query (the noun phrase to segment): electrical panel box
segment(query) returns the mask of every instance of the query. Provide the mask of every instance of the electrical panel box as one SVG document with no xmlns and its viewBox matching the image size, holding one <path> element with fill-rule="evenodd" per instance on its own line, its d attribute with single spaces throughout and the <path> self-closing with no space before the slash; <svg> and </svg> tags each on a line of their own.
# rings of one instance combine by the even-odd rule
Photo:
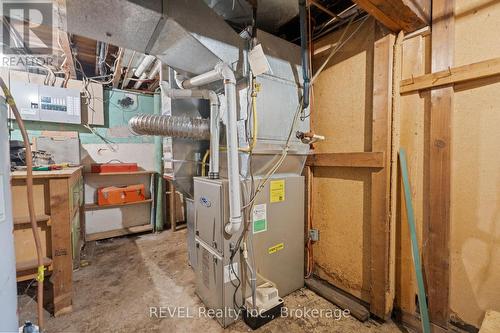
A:
<svg viewBox="0 0 500 333">
<path fill-rule="evenodd" d="M 24 120 L 79 124 L 81 123 L 81 98 L 79 89 L 65 88 L 35 84 L 26 82 L 12 81 L 10 85 L 11 92 L 21 115 Z"/>
</svg>

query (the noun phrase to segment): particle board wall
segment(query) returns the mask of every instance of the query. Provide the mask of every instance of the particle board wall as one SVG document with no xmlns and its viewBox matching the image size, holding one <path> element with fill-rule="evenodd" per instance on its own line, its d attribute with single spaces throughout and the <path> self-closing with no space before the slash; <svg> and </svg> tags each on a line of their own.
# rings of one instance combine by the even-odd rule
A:
<svg viewBox="0 0 500 333">
<path fill-rule="evenodd" d="M 452 171 L 451 216 L 452 222 L 450 239 L 451 259 L 451 281 L 450 310 L 455 320 L 462 320 L 479 328 L 486 310 L 491 309 L 500 311 L 500 158 L 499 150 L 500 136 L 500 77 L 496 77 L 455 86 L 455 106 L 452 121 Z M 455 65 L 459 66 L 500 56 L 500 45 L 498 41 L 498 28 L 500 24 L 500 2 L 487 0 L 455 0 Z"/>
<path fill-rule="evenodd" d="M 500 157 L 499 153 L 500 133 L 498 129 L 500 121 L 500 77 L 493 77 L 454 86 L 454 106 L 451 123 L 452 141 L 451 189 L 450 278 L 450 321 L 479 327 L 488 309 L 500 310 L 500 234 Z M 409 169 L 419 239 L 422 243 L 422 224 L 427 215 L 425 200 L 427 195 L 429 131 L 429 92 L 423 92 L 401 96 L 400 145 L 408 151 Z M 500 2 L 484 0 L 455 0 L 455 66 L 460 66 L 500 56 L 497 31 L 500 24 Z M 408 313 L 414 314 L 416 310 L 416 286 L 412 264 L 408 231 L 403 202 L 399 197 L 397 215 L 397 233 L 396 300 L 398 307 Z M 416 36 L 403 42 L 403 69 L 402 78 L 406 79 L 430 72 L 430 48 L 429 37 Z"/>
<path fill-rule="evenodd" d="M 315 167 L 313 189 L 313 227 L 320 230 L 320 240 L 314 244 L 315 274 L 336 286 L 365 301 L 369 301 L 370 291 L 370 211 L 371 174 L 369 169 Z M 362 152 L 371 150 L 373 70 L 373 48 L 377 25 L 373 19 L 368 19 L 356 35 L 335 55 L 314 84 L 313 99 L 313 111 L 311 117 L 311 128 L 317 133 L 325 136 L 326 140 L 317 145 L 316 152 Z M 341 31 L 327 36 L 315 43 L 316 50 L 336 42 L 340 37 Z M 317 69 L 329 54 L 328 50 L 315 55 L 312 65 Z M 349 29 L 354 30 L 356 25 Z"/>
</svg>

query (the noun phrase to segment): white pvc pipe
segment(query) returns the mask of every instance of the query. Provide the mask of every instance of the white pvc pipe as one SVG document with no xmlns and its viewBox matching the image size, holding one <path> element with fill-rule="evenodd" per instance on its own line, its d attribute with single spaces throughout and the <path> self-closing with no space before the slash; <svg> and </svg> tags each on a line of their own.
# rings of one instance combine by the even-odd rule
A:
<svg viewBox="0 0 500 333">
<path fill-rule="evenodd" d="M 155 56 L 150 55 L 146 55 L 137 68 L 134 73 L 135 76 L 137 77 L 141 77 L 144 72 L 149 68 L 155 59 Z"/>
<path fill-rule="evenodd" d="M 210 104 L 210 151 L 209 174 L 209 178 L 214 179 L 219 179 L 219 129 L 219 102 L 217 94 L 213 91 L 209 90 L 183 89 L 173 89 L 169 88 L 168 83 L 162 80 L 161 85 L 161 91 L 168 97 L 174 99 L 184 99 L 193 98 L 209 100 Z"/>
<path fill-rule="evenodd" d="M 204 85 L 223 79 L 226 99 L 227 117 L 227 133 L 226 137 L 227 141 L 227 157 L 229 189 L 229 199 L 230 221 L 225 227 L 225 231 L 229 234 L 234 234 L 240 229 L 242 222 L 241 187 L 239 173 L 238 144 L 237 129 L 237 111 L 236 88 L 236 80 L 232 69 L 226 64 L 221 62 L 217 64 L 213 70 L 182 82 L 182 87 L 186 88 Z"/>
<path fill-rule="evenodd" d="M 157 60 L 154 65 L 152 69 L 147 76 L 148 79 L 151 80 L 155 78 L 158 74 L 160 70 L 162 65 L 161 61 Z"/>
<path fill-rule="evenodd" d="M 13 226 L 12 207 L 10 183 L 9 142 L 9 137 L 7 127 L 7 109 L 4 98 L 0 96 L 0 332 L 18 332 L 17 303 L 16 276 Z"/>
<path fill-rule="evenodd" d="M 182 81 L 182 88 L 186 89 L 190 89 L 196 87 L 202 86 L 222 79 L 220 70 L 216 69 L 215 69 L 211 71 L 197 76 L 187 80 Z"/>
<path fill-rule="evenodd" d="M 140 88 L 142 84 L 147 78 L 147 74 L 145 73 L 143 73 L 139 78 L 134 85 L 134 89 L 136 89 L 136 90 Z"/>
</svg>

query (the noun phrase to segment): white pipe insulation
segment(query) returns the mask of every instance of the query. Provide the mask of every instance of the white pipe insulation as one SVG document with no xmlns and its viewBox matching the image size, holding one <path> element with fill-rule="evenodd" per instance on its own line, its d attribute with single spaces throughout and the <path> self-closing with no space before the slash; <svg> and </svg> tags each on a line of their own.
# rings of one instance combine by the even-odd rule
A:
<svg viewBox="0 0 500 333">
<path fill-rule="evenodd" d="M 152 68 L 149 72 L 143 71 L 138 80 L 134 85 L 134 89 L 139 89 L 146 79 L 147 80 L 152 80 L 157 76 L 160 71 L 162 64 L 160 60 L 156 60 Z M 143 65 L 143 61 L 139 67 Z M 136 76 L 138 70 L 136 70 Z"/>
<path fill-rule="evenodd" d="M 237 126 L 237 112 L 236 89 L 236 82 L 234 74 L 231 68 L 226 63 L 220 62 L 215 66 L 214 70 L 197 76 L 182 82 L 182 87 L 187 89 L 208 84 L 222 79 L 225 91 L 227 112 L 227 155 L 229 190 L 229 200 L 230 220 L 225 227 L 225 231 L 229 234 L 234 234 L 241 228 L 242 221 L 241 189 L 239 171 L 238 149 Z"/>
<path fill-rule="evenodd" d="M 135 71 L 134 74 L 136 77 L 141 77 L 144 72 L 148 69 L 156 58 L 152 55 L 146 55 L 141 62 Z"/>
<path fill-rule="evenodd" d="M 220 134 L 219 125 L 219 100 L 217 95 L 214 91 L 208 90 L 186 89 L 175 89 L 169 88 L 168 82 L 162 81 L 160 87 L 163 94 L 172 99 L 185 99 L 192 98 L 209 100 L 210 104 L 210 151 L 209 174 L 209 179 L 219 179 L 219 138 Z"/>
</svg>

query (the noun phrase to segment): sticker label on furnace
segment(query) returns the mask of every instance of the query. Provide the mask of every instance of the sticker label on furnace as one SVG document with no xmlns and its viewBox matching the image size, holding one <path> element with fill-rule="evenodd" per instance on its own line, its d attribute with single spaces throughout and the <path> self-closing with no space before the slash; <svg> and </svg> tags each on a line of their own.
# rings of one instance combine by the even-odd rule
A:
<svg viewBox="0 0 500 333">
<path fill-rule="evenodd" d="M 257 234 L 258 233 L 267 231 L 267 219 L 266 204 L 258 204 L 260 205 L 255 205 L 253 209 L 253 234 Z"/>
<path fill-rule="evenodd" d="M 273 203 L 285 201 L 285 180 L 274 180 L 270 182 L 270 202 Z"/>
</svg>

